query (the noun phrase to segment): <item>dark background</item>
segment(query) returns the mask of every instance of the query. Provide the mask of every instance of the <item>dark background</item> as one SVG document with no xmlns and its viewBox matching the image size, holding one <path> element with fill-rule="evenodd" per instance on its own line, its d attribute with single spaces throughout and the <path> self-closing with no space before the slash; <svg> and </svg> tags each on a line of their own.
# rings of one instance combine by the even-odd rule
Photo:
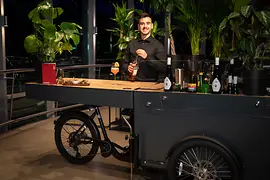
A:
<svg viewBox="0 0 270 180">
<path fill-rule="evenodd" d="M 24 38 L 33 32 L 33 28 L 31 23 L 28 18 L 28 14 L 37 4 L 41 2 L 41 0 L 5 0 L 5 14 L 8 18 L 8 26 L 6 29 L 6 56 L 19 56 L 23 57 L 27 56 L 26 52 L 23 46 Z M 111 28 L 117 25 L 110 19 L 114 17 L 114 12 L 113 7 L 111 3 L 120 2 L 122 0 L 96 0 L 97 6 L 97 15 L 96 13 L 97 21 L 98 32 L 97 39 L 97 58 L 115 58 L 117 50 L 115 46 L 112 50 L 110 47 L 110 43 L 115 44 L 117 40 L 116 37 L 112 37 L 112 42 L 110 42 L 110 33 L 105 29 Z M 84 27 L 83 18 L 86 16 L 83 10 L 83 0 L 53 0 L 54 6 L 63 8 L 64 12 L 59 19 L 54 22 L 71 21 L 76 23 Z M 176 52 L 186 54 L 191 53 L 185 32 L 177 31 L 174 33 L 176 42 Z M 261 9 L 262 7 L 266 7 L 270 5 L 270 0 L 252 0 L 255 7 Z M 163 16 L 159 14 L 155 14 L 154 15 L 152 11 L 153 20 L 158 20 L 159 28 L 164 26 L 163 20 Z M 81 45 L 74 51 L 72 55 L 82 57 L 82 39 L 81 41 Z M 143 5 L 138 2 L 137 1 L 135 7 L 137 8 L 144 9 Z M 210 52 L 208 49 L 206 53 Z"/>
<path fill-rule="evenodd" d="M 23 57 L 27 56 L 26 52 L 23 46 L 24 38 L 33 32 L 32 22 L 28 18 L 28 14 L 31 10 L 35 8 L 38 3 L 42 2 L 42 0 L 5 0 L 5 14 L 8 18 L 8 26 L 6 29 L 6 56 L 18 56 Z M 97 38 L 97 58 L 103 59 L 104 58 L 115 58 L 117 53 L 117 48 L 113 46 L 117 42 L 117 37 L 113 36 L 106 29 L 118 26 L 115 22 L 110 19 L 114 17 L 114 10 L 112 4 L 116 2 L 121 2 L 121 0 L 96 0 L 97 8 L 96 14 L 98 31 Z M 71 21 L 76 23 L 84 27 L 83 21 L 85 16 L 85 12 L 83 6 L 83 0 L 53 0 L 54 6 L 63 8 L 64 13 L 54 22 L 58 24 L 63 21 Z M 176 32 L 176 37 L 178 40 L 176 45 L 177 51 L 188 53 L 189 49 L 186 36 L 184 32 Z M 153 20 L 158 22 L 159 27 L 164 27 L 164 18 L 162 14 L 156 14 L 152 11 L 148 13 L 150 13 L 153 18 Z M 72 56 L 82 56 L 82 48 L 83 46 L 81 38 L 81 43 L 77 49 L 73 52 Z M 146 9 L 149 7 L 147 5 L 145 6 L 135 0 L 135 7 L 139 9 Z M 112 44 L 113 48 L 110 48 L 110 43 Z M 181 41 L 185 41 L 184 43 Z"/>
</svg>

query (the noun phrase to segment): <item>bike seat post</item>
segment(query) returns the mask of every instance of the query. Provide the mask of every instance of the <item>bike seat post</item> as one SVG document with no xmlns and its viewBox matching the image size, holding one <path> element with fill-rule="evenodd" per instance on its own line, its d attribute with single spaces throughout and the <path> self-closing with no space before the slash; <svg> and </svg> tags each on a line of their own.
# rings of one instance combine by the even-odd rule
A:
<svg viewBox="0 0 270 180">
<path fill-rule="evenodd" d="M 107 140 L 109 139 L 105 128 L 101 113 L 99 107 L 100 106 L 96 106 L 94 107 L 95 109 L 95 114 L 97 115 L 99 123 L 100 123 L 100 127 L 102 131 L 103 135 L 106 141 Z"/>
</svg>

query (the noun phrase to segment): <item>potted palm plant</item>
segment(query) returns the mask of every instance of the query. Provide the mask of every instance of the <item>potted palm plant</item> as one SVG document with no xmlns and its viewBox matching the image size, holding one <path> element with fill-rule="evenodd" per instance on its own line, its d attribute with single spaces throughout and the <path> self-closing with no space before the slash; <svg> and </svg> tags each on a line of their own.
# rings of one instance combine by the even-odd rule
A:
<svg viewBox="0 0 270 180">
<path fill-rule="evenodd" d="M 197 56 L 200 55 L 200 44 L 203 39 L 204 41 L 204 37 L 202 37 L 202 31 L 205 29 L 206 25 L 206 18 L 205 13 L 202 7 L 200 2 L 196 0 L 182 0 L 182 3 L 178 3 L 176 7 L 178 12 L 175 18 L 181 21 L 187 25 L 188 29 L 188 30 L 187 34 L 190 40 L 191 50 L 193 56 Z"/>
<path fill-rule="evenodd" d="M 220 58 L 222 54 L 222 50 L 224 42 L 223 38 L 222 37 L 222 30 L 219 28 L 222 21 L 226 18 L 230 11 L 229 7 L 229 3 L 226 1 L 217 1 L 213 0 L 208 2 L 206 6 L 207 20 L 208 18 L 209 24 L 208 31 L 210 39 L 212 40 L 212 50 L 211 54 L 216 58 Z"/>
<path fill-rule="evenodd" d="M 206 18 L 206 14 L 200 1 L 196 0 L 180 0 L 176 5 L 176 14 L 175 18 L 185 24 L 186 26 L 187 35 L 190 41 L 191 53 L 192 54 L 191 59 L 190 58 L 188 65 L 191 71 L 197 71 L 198 69 L 198 65 L 200 60 L 204 58 L 200 53 L 200 46 L 201 42 L 206 38 L 202 36 L 202 33 L 206 28 L 207 23 Z"/>
<path fill-rule="evenodd" d="M 31 34 L 26 37 L 24 41 L 24 47 L 28 54 L 36 57 L 33 63 L 37 69 L 38 75 L 38 80 L 41 81 L 41 63 L 55 63 L 55 59 L 57 55 L 61 55 L 65 51 L 72 52 L 73 48 L 76 48 L 80 41 L 80 35 L 79 30 L 83 28 L 76 23 L 68 22 L 63 22 L 59 25 L 54 24 L 53 20 L 59 17 L 63 13 L 63 9 L 58 7 L 54 8 L 50 2 L 46 0 L 38 4 L 28 15 L 29 19 L 32 21 L 35 32 Z"/>
</svg>

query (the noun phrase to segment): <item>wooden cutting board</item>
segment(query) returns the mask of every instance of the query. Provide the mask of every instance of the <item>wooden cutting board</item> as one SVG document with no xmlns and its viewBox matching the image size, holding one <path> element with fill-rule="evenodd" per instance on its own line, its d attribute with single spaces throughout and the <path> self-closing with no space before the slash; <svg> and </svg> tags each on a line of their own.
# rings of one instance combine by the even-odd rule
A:
<svg viewBox="0 0 270 180">
<path fill-rule="evenodd" d="M 137 82 L 114 80 L 93 79 L 74 78 L 64 78 L 65 81 L 69 81 L 80 80 L 78 81 L 86 80 L 89 84 L 88 86 L 72 85 L 63 85 L 59 84 L 56 86 L 68 86 L 84 88 L 106 89 L 121 90 L 163 90 L 163 83 L 149 82 Z"/>
</svg>

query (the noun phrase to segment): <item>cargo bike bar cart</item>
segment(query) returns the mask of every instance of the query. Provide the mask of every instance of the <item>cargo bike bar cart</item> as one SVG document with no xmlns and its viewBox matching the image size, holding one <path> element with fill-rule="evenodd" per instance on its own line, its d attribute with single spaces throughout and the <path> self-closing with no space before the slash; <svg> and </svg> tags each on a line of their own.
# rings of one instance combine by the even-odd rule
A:
<svg viewBox="0 0 270 180">
<path fill-rule="evenodd" d="M 89 79 L 84 79 L 88 84 L 83 86 L 75 85 L 50 85 L 35 83 L 26 83 L 26 97 L 34 99 L 85 104 L 94 109 L 91 115 L 81 112 L 68 112 L 60 116 L 55 122 L 55 142 L 59 152 L 68 162 L 76 164 L 82 164 L 90 162 L 100 150 L 103 157 L 113 156 L 119 160 L 131 163 L 131 180 L 134 169 L 148 167 L 167 170 L 169 180 L 242 180 L 267 179 L 270 168 L 270 143 L 268 139 L 270 135 L 270 99 L 266 97 L 257 97 L 204 94 L 192 94 L 177 92 L 164 92 L 162 83 L 137 82 Z M 134 113 L 134 127 L 129 122 L 125 119 L 130 128 L 129 147 L 123 147 L 111 141 L 107 134 L 99 108 L 103 106 L 118 107 L 132 109 Z M 65 140 L 61 139 L 66 126 L 70 127 L 73 131 L 69 133 Z M 86 152 L 81 150 L 81 146 L 92 146 Z M 93 119 L 97 116 L 101 131 Z"/>
</svg>

